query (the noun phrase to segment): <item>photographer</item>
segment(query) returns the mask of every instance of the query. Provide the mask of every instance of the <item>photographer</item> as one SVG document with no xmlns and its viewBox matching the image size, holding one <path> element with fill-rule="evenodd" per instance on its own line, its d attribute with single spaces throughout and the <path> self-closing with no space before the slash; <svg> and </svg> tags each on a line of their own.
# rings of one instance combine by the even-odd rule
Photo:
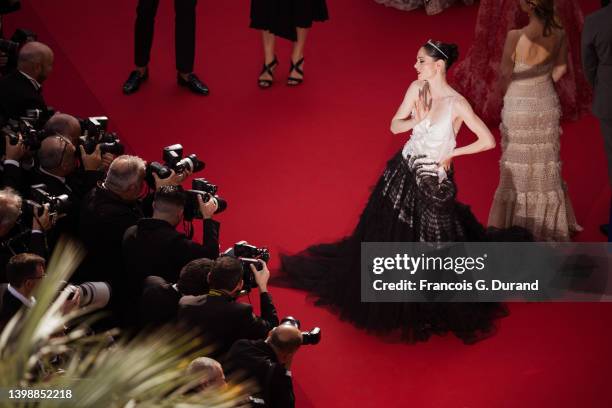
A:
<svg viewBox="0 0 612 408">
<path fill-rule="evenodd" d="M 145 169 L 145 162 L 140 157 L 124 155 L 114 160 L 109 169 L 104 182 L 98 185 L 87 194 L 82 203 L 79 228 L 79 236 L 82 240 L 87 250 L 87 255 L 82 265 L 78 270 L 74 278 L 78 281 L 121 281 L 123 265 L 121 242 L 126 229 L 134 224 L 144 216 L 139 199 L 144 187 Z"/>
<path fill-rule="evenodd" d="M 83 131 L 81 124 L 77 118 L 71 115 L 63 113 L 56 113 L 45 123 L 44 128 L 45 132 L 50 135 L 57 134 L 64 136 L 76 147 L 83 153 L 79 146 L 82 144 L 81 138 Z M 83 161 L 83 155 L 81 160 L 82 164 L 75 176 L 79 178 L 83 178 L 83 171 L 92 170 L 91 167 L 97 165 L 98 167 L 93 170 L 100 170 L 106 172 L 116 155 L 109 153 L 103 153 L 101 161 L 92 162 L 93 158 L 86 162 L 87 158 Z M 85 191 L 86 194 L 93 187 L 89 186 L 89 190 Z M 98 153 L 94 152 L 95 158 Z M 86 165 L 86 164 L 90 167 L 88 170 Z"/>
<path fill-rule="evenodd" d="M 179 303 L 182 297 L 190 298 L 194 296 L 201 296 L 208 293 L 208 284 L 207 280 L 209 272 L 212 268 L 214 261 L 205 258 L 201 258 L 190 262 L 182 268 L 177 284 L 170 283 L 158 276 L 148 276 L 144 281 L 142 295 L 140 299 L 139 322 L 139 327 L 154 327 L 169 323 L 176 322 L 178 313 Z"/>
<path fill-rule="evenodd" d="M 0 143 L 5 143 L 5 155 L 2 167 L 2 187 L 10 187 L 24 195 L 27 195 L 29 187 L 32 183 L 32 170 L 34 166 L 34 162 L 32 154 L 23 143 L 23 139 L 20 134 L 18 143 L 14 145 L 10 143 L 9 138 L 5 137 L 3 142 L 0 138 Z"/>
<path fill-rule="evenodd" d="M 140 219 L 137 224 L 127 229 L 123 239 L 123 251 L 127 273 L 135 279 L 141 282 L 146 276 L 151 275 L 159 276 L 171 282 L 177 281 L 181 269 L 192 260 L 200 258 L 216 259 L 219 254 L 218 236 L 219 232 L 219 223 L 211 218 L 218 207 L 214 200 L 210 200 L 205 204 L 199 196 L 199 207 L 203 217 L 203 244 L 192 241 L 182 233 L 177 232 L 176 228 L 183 219 L 186 196 L 181 186 L 164 186 L 155 192 L 153 204 L 153 217 Z"/>
<path fill-rule="evenodd" d="M 231 256 L 222 256 L 216 260 L 208 278 L 210 290 L 207 295 L 199 298 L 182 299 L 179 308 L 179 321 L 187 327 L 197 329 L 217 346 L 214 356 L 223 356 L 238 339 L 264 339 L 272 328 L 278 325 L 278 317 L 270 295 L 267 289 L 267 284 L 270 274 L 265 262 L 261 261 L 262 271 L 257 271 L 254 265 L 250 265 L 251 271 L 254 275 L 260 294 L 261 317 L 255 316 L 251 305 L 235 301 L 243 286 L 243 271 L 241 261 Z"/>
<path fill-rule="evenodd" d="M 103 176 L 103 172 L 97 170 L 101 163 L 100 150 L 95 151 L 92 155 L 85 155 L 81 148 L 82 159 L 85 169 L 81 178 L 74 178 L 77 167 L 76 147 L 66 138 L 59 135 L 46 137 L 42 142 L 37 154 L 39 166 L 32 174 L 32 184 L 45 184 L 47 193 L 52 196 L 67 195 L 69 204 L 66 210 L 65 217 L 59 220 L 50 237 L 50 243 L 51 249 L 62 233 L 76 235 L 79 221 L 79 207 L 85 191 L 90 191 Z"/>
<path fill-rule="evenodd" d="M 30 308 L 37 302 L 33 296 L 34 292 L 46 275 L 45 272 L 45 259 L 35 254 L 24 253 L 13 256 L 10 260 L 7 266 L 7 270 L 8 284 L 0 285 L 0 333 L 4 327 L 19 310 L 23 306 Z M 70 299 L 67 299 L 62 307 L 62 313 L 68 313 L 79 305 L 80 299 L 80 292 L 76 291 L 74 296 Z"/>
<path fill-rule="evenodd" d="M 6 119 L 17 119 L 25 114 L 28 109 L 40 109 L 45 115 L 47 111 L 47 106 L 41 92 L 42 85 L 52 70 L 54 58 L 52 50 L 44 44 L 35 41 L 24 44 L 18 55 L 17 70 L 1 78 L 0 79 L 0 116 Z"/>
<path fill-rule="evenodd" d="M 239 340 L 231 348 L 228 354 L 228 360 L 232 370 L 240 370 L 250 378 L 254 379 L 258 383 L 261 394 L 268 408 L 291 408 L 295 406 L 295 400 L 292 383 L 291 367 L 294 356 L 302 344 L 302 334 L 298 328 L 287 324 L 283 324 L 271 330 L 268 334 L 266 340 Z"/>
<path fill-rule="evenodd" d="M 32 217 L 31 225 L 23 225 L 20 221 L 23 203 L 22 198 L 9 187 L 0 191 L 0 282 L 6 282 L 5 268 L 10 258 L 14 255 L 24 252 L 31 252 L 45 258 L 47 252 L 45 236 L 45 231 L 51 227 L 52 223 L 50 220 L 48 207 L 44 206 L 41 214 L 39 215 L 35 212 Z"/>
</svg>

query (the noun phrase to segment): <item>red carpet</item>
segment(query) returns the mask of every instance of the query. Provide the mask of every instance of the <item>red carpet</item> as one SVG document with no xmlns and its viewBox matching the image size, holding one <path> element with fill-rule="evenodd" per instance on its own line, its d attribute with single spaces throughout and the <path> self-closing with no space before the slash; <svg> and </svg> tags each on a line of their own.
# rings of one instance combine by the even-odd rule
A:
<svg viewBox="0 0 612 408">
<path fill-rule="evenodd" d="M 44 89 L 48 103 L 61 110 L 83 116 L 107 114 L 132 151 L 149 160 L 159 160 L 162 146 L 178 142 L 202 157 L 208 165 L 202 175 L 220 185 L 220 193 L 229 200 L 229 209 L 220 217 L 224 247 L 244 238 L 274 251 L 297 251 L 309 244 L 337 238 L 351 231 L 373 184 L 390 156 L 405 142 L 407 136 L 391 136 L 388 124 L 415 73 L 412 67 L 418 46 L 430 38 L 457 42 L 464 55 L 472 39 L 477 7 L 456 7 L 432 18 L 419 11 L 408 13 L 386 8 L 370 0 L 329 0 L 331 22 L 317 25 L 310 35 L 305 64 L 306 84 L 293 90 L 284 86 L 290 49 L 283 41 L 277 51 L 281 64 L 274 88 L 261 92 L 255 85 L 261 63 L 259 33 L 248 29 L 249 2 L 201 1 L 198 7 L 198 51 L 195 69 L 212 89 L 207 99 L 191 95 L 175 85 L 172 2 L 163 0 L 158 14 L 150 80 L 137 95 L 123 97 L 120 87 L 132 66 L 132 33 L 136 1 L 111 0 L 102 2 L 32 0 L 24 3 L 24 10 L 4 20 L 9 29 L 22 25 L 34 30 L 56 51 L 56 66 Z M 469 348 L 450 336 L 415 345 L 394 344 L 356 330 L 327 311 L 310 305 L 302 292 L 274 288 L 273 292 L 280 314 L 296 315 L 307 326 L 322 326 L 323 344 L 301 350 L 293 368 L 299 407 L 612 407 L 608 364 L 612 357 L 612 304 L 511 304 L 511 316 L 501 321 L 497 336 Z M 608 190 L 603 145 L 596 121 L 591 117 L 565 124 L 562 142 L 563 169 L 579 222 L 586 228 L 576 239 L 584 241 L 602 240 L 597 228 L 607 217 Z M 455 160 L 461 200 L 471 205 L 477 216 L 485 222 L 498 178 L 499 150 Z M 583 0 L 583 10 L 588 14 L 600 3 L 595 0 Z M 470 134 L 464 130 L 459 134 L 459 144 L 469 143 Z"/>
</svg>

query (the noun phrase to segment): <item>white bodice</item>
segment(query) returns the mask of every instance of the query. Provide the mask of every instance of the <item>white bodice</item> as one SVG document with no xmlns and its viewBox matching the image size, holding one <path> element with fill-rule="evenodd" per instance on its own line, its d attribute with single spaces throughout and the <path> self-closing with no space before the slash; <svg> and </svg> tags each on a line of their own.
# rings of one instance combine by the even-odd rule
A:
<svg viewBox="0 0 612 408">
<path fill-rule="evenodd" d="M 404 157 L 424 155 L 428 162 L 432 162 L 437 163 L 451 155 L 456 146 L 455 134 L 453 125 L 452 114 L 452 105 L 455 98 L 451 97 L 443 99 L 444 104 L 438 117 L 434 118 L 434 124 L 429 116 L 424 119 L 413 128 L 411 136 L 404 146 L 402 153 Z M 436 164 L 430 164 L 430 169 L 437 172 L 440 182 L 446 179 L 446 173 L 442 167 Z"/>
</svg>

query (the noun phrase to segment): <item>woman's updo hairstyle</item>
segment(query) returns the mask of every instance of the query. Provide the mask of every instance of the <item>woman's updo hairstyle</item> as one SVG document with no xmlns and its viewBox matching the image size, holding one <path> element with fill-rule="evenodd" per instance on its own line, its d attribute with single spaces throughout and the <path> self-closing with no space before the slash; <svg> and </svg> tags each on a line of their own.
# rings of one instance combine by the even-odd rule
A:
<svg viewBox="0 0 612 408">
<path fill-rule="evenodd" d="M 557 29 L 561 29 L 562 27 L 557 18 L 554 5 L 554 0 L 526 0 L 527 4 L 531 6 L 534 12 L 538 19 L 544 23 L 544 30 L 543 34 L 545 37 L 551 34 L 553 28 Z"/>
<path fill-rule="evenodd" d="M 429 40 L 423 47 L 428 55 L 435 60 L 439 60 L 441 59 L 445 61 L 445 66 L 447 71 L 451 67 L 454 62 L 457 61 L 459 55 L 458 46 L 455 44 L 445 43 L 438 41 Z"/>
</svg>

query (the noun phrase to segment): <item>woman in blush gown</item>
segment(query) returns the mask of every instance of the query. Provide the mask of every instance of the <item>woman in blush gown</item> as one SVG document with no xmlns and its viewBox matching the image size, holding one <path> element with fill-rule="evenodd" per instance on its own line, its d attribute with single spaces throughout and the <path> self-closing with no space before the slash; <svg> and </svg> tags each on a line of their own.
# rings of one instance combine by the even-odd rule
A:
<svg viewBox="0 0 612 408">
<path fill-rule="evenodd" d="M 377 2 L 384 5 L 402 10 L 408 11 L 423 7 L 428 15 L 432 15 L 440 13 L 447 8 L 460 1 L 467 5 L 472 5 L 475 0 L 374 0 Z"/>
<path fill-rule="evenodd" d="M 399 330 L 407 341 L 426 340 L 433 333 L 453 332 L 466 343 L 471 343 L 488 336 L 493 332 L 495 319 L 503 315 L 505 311 L 502 305 L 495 303 L 364 303 L 360 302 L 360 255 L 362 242 L 442 242 L 496 240 L 477 221 L 467 206 L 456 201 L 457 188 L 453 176 L 452 157 L 474 154 L 495 147 L 494 137 L 484 123 L 473 111 L 469 103 L 446 82 L 446 73 L 458 56 L 457 45 L 429 41 L 419 49 L 415 66 L 419 78 L 410 85 L 402 103 L 392 121 L 392 133 L 413 132 L 405 147 L 391 159 L 374 189 L 353 233 L 339 242 L 315 245 L 294 256 L 281 255 L 282 271 L 293 287 L 309 290 L 318 299 L 318 303 L 331 306 L 341 317 L 361 327 L 377 333 L 387 333 Z M 464 122 L 477 137 L 477 141 L 462 147 L 456 147 L 455 136 Z"/>
<path fill-rule="evenodd" d="M 521 8 L 529 17 L 529 23 L 521 29 L 508 31 L 500 71 L 501 87 L 505 92 L 501 126 L 502 142 L 502 155 L 500 163 L 500 183 L 495 195 L 489 218 L 489 224 L 496 227 L 520 226 L 529 229 L 537 240 L 554 241 L 569 241 L 572 234 L 582 230 L 576 220 L 561 172 L 560 149 L 560 120 L 561 110 L 554 84 L 567 73 L 567 39 L 564 31 L 557 21 L 552 0 L 520 0 Z"/>
<path fill-rule="evenodd" d="M 506 36 L 509 30 L 524 26 L 528 21 L 528 16 L 521 11 L 520 0 L 481 0 L 477 18 L 474 40 L 465 58 L 459 62 L 448 81 L 470 102 L 479 116 L 487 123 L 496 127 L 500 122 L 503 94 L 500 86 L 499 69 Z M 584 18 L 578 0 L 555 0 L 555 7 L 558 18 L 565 31 L 568 54 L 567 74 L 556 84 L 564 119 L 574 120 L 590 110 L 592 98 L 592 91 L 585 78 L 581 62 L 580 43 Z"/>
</svg>

